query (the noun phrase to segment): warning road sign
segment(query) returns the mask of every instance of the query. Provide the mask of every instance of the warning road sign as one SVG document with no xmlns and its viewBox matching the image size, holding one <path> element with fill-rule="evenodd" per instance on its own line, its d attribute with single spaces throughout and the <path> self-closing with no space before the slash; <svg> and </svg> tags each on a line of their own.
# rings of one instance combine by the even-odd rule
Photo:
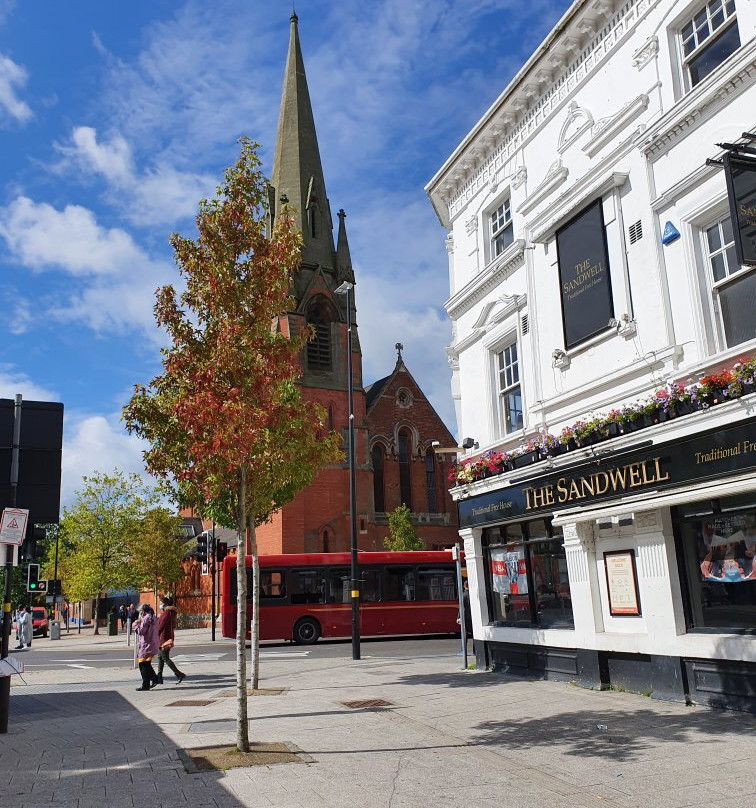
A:
<svg viewBox="0 0 756 808">
<path fill-rule="evenodd" d="M 19 546 L 23 543 L 29 514 L 29 509 L 7 508 L 2 511 L 2 518 L 0 522 L 0 543 L 10 544 Z"/>
</svg>

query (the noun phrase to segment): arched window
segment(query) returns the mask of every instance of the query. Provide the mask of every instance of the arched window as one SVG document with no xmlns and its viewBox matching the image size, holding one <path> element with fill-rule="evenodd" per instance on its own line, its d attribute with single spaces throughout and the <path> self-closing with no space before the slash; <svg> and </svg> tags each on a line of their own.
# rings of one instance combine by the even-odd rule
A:
<svg viewBox="0 0 756 808">
<path fill-rule="evenodd" d="M 309 370 L 331 370 L 332 364 L 331 337 L 331 323 L 333 319 L 333 312 L 324 297 L 318 296 L 311 303 L 307 312 L 307 322 L 312 328 L 314 332 L 313 338 L 307 343 L 307 364 Z"/>
<path fill-rule="evenodd" d="M 322 543 L 323 547 L 322 552 L 327 553 L 331 552 L 331 538 L 329 529 L 324 529 L 322 533 Z"/>
<path fill-rule="evenodd" d="M 408 430 L 402 429 L 399 433 L 398 439 L 399 447 L 399 463 L 400 485 L 400 492 L 401 504 L 405 505 L 412 511 L 411 492 L 411 478 L 410 471 L 411 449 L 411 437 Z"/>
<path fill-rule="evenodd" d="M 374 506 L 376 512 L 385 512 L 384 487 L 384 453 L 383 448 L 380 444 L 376 444 L 372 450 L 373 477 L 374 487 Z"/>
<path fill-rule="evenodd" d="M 427 508 L 429 513 L 437 513 L 435 478 L 435 454 L 430 450 L 425 456 L 426 485 L 427 493 Z"/>
</svg>

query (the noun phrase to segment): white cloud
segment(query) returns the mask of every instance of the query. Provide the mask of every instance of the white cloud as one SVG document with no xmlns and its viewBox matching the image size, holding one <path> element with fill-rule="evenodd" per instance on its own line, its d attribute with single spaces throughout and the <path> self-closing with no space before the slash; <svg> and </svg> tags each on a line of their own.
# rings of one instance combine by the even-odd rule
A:
<svg viewBox="0 0 756 808">
<path fill-rule="evenodd" d="M 172 223 L 194 215 L 200 198 L 207 196 L 215 188 L 216 180 L 207 174 L 178 170 L 162 159 L 140 173 L 135 166 L 132 151 L 125 139 L 116 131 L 109 141 L 98 140 L 97 131 L 93 127 L 80 126 L 73 129 L 70 144 L 58 145 L 57 149 L 64 155 L 64 162 L 56 168 L 74 167 L 77 171 L 99 174 L 108 184 L 111 192 L 111 200 L 127 220 L 135 224 L 153 226 Z"/>
<path fill-rule="evenodd" d="M 15 398 L 15 394 L 20 394 L 26 399 L 44 401 L 59 401 L 59 393 L 54 390 L 46 388 L 34 382 L 24 373 L 15 369 L 11 364 L 0 364 L 0 398 Z"/>
<path fill-rule="evenodd" d="M 32 111 L 28 104 L 18 97 L 16 90 L 25 86 L 28 76 L 26 70 L 8 57 L 0 54 L 0 114 L 4 111 L 6 115 L 20 123 L 26 123 L 32 116 Z"/>
<path fill-rule="evenodd" d="M 176 280 L 176 273 L 168 262 L 154 260 L 142 250 L 123 229 L 101 227 L 92 212 L 84 207 L 69 205 L 60 211 L 46 203 L 37 203 L 21 195 L 0 212 L 0 235 L 5 239 L 11 258 L 35 272 L 61 270 L 76 281 L 67 284 L 67 294 L 48 306 L 50 314 L 60 320 L 81 322 L 96 331 L 123 333 L 134 330 L 143 330 L 153 339 L 159 339 L 152 317 L 155 290 L 162 285 Z"/>
<path fill-rule="evenodd" d="M 146 447 L 145 442 L 125 432 L 118 421 L 118 416 L 71 414 L 66 413 L 64 424 L 64 442 L 62 458 L 62 477 L 61 506 L 69 505 L 74 501 L 75 493 L 81 486 L 83 476 L 92 474 L 97 471 L 110 472 L 116 468 L 128 473 L 135 472 L 153 484 L 153 480 L 146 475 L 141 455 Z"/>
</svg>

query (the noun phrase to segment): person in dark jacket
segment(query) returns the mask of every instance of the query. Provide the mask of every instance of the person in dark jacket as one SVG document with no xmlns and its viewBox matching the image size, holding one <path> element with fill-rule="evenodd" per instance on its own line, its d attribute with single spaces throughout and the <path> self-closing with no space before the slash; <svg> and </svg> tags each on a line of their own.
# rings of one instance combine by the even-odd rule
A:
<svg viewBox="0 0 756 808">
<path fill-rule="evenodd" d="M 134 631 L 138 635 L 137 648 L 137 655 L 140 673 L 142 677 L 142 686 L 136 690 L 149 690 L 158 683 L 158 678 L 152 666 L 152 660 L 158 653 L 159 646 L 157 622 L 152 608 L 147 604 L 143 604 L 140 610 L 141 616 L 134 626 Z"/>
<path fill-rule="evenodd" d="M 158 621 L 159 643 L 157 683 L 163 684 L 163 671 L 165 664 L 173 671 L 179 684 L 187 677 L 178 669 L 170 658 L 170 651 L 174 644 L 175 638 L 174 633 L 177 611 L 171 598 L 162 596 L 160 607 L 161 611 Z"/>
</svg>

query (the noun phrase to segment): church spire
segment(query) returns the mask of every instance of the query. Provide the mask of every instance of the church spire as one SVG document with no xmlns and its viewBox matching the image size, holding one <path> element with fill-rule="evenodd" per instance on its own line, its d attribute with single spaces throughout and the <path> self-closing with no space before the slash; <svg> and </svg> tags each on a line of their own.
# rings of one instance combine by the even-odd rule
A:
<svg viewBox="0 0 756 808">
<path fill-rule="evenodd" d="M 296 210 L 296 223 L 303 236 L 302 258 L 304 267 L 320 265 L 334 269 L 333 227 L 326 190 L 298 31 L 298 18 L 293 11 L 290 20 L 290 35 L 271 179 L 277 198 L 285 195 Z"/>
<path fill-rule="evenodd" d="M 340 281 L 346 280 L 352 283 L 356 282 L 355 281 L 350 252 L 347 238 L 345 222 L 346 214 L 344 210 L 340 209 L 337 214 L 339 221 L 336 256 L 337 279 Z"/>
</svg>

